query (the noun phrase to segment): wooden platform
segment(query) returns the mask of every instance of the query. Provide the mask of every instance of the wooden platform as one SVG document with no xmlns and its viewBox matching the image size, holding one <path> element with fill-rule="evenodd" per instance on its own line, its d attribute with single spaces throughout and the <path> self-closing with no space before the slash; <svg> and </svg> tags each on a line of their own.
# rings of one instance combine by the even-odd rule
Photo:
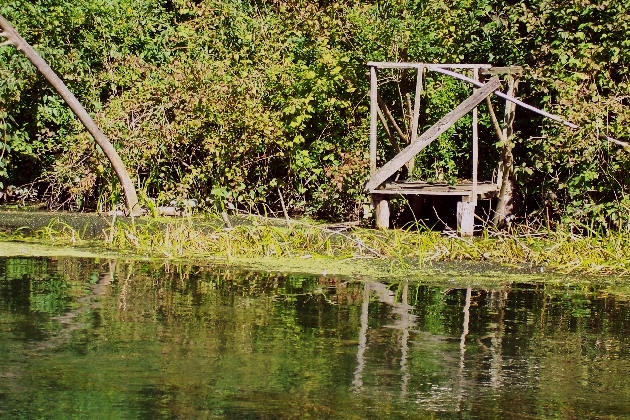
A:
<svg viewBox="0 0 630 420">
<path fill-rule="evenodd" d="M 386 183 L 382 188 L 371 190 L 370 194 L 397 195 L 435 195 L 444 196 L 448 195 L 453 196 L 468 196 L 472 198 L 472 181 L 466 180 L 452 186 L 444 182 L 424 182 L 418 181 L 390 182 Z M 495 183 L 488 181 L 479 181 L 477 184 L 477 191 L 478 199 L 488 199 L 498 196 L 499 192 L 499 186 Z"/>
</svg>

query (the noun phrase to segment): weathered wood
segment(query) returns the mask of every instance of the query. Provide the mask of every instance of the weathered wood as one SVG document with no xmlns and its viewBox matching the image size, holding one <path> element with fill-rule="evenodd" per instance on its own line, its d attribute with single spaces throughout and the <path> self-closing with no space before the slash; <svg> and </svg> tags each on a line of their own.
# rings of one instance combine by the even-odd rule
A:
<svg viewBox="0 0 630 420">
<path fill-rule="evenodd" d="M 398 125 L 386 104 L 380 96 L 381 95 L 377 95 L 377 99 L 378 105 L 384 114 L 390 122 L 394 128 L 396 132 L 401 138 L 405 143 L 409 143 L 409 138 Z"/>
<path fill-rule="evenodd" d="M 375 209 L 375 216 L 376 228 L 380 230 L 387 230 L 389 227 L 390 214 L 389 205 L 389 198 L 378 194 L 372 195 L 373 205 Z"/>
<path fill-rule="evenodd" d="M 133 216 L 139 216 L 142 210 L 139 206 L 136 191 L 123 162 L 116 150 L 105 135 L 101 131 L 91 117 L 72 93 L 47 63 L 19 34 L 5 18 L 0 15 L 0 36 L 8 39 L 1 45 L 13 45 L 17 50 L 22 52 L 48 81 L 64 100 L 92 136 L 111 164 L 122 186 L 128 213 Z"/>
<path fill-rule="evenodd" d="M 486 98 L 486 103 L 491 119 L 492 125 L 497 136 L 497 139 L 501 142 L 505 141 L 504 140 L 501 127 L 496 116 L 496 114 L 493 107 L 490 96 L 489 96 L 487 97 Z"/>
<path fill-rule="evenodd" d="M 407 116 L 408 114 L 410 120 L 412 119 L 413 111 L 413 107 L 411 103 L 411 99 L 410 94 L 408 91 L 405 95 L 405 99 L 407 108 Z M 407 137 L 409 138 L 409 142 L 411 142 L 411 125 L 407 124 L 406 119 L 405 120 L 405 125 L 407 129 Z M 412 121 L 409 122 L 413 123 Z"/>
<path fill-rule="evenodd" d="M 472 199 L 476 206 L 477 200 L 477 188 L 478 166 L 478 108 L 477 106 L 473 109 L 472 120 L 472 143 L 473 148 L 472 153 L 473 166 L 472 171 Z M 479 69 L 475 68 L 473 71 L 474 80 L 478 80 L 479 76 Z M 476 88 L 472 90 L 476 93 Z M 487 95 L 486 99 L 489 97 Z"/>
<path fill-rule="evenodd" d="M 395 188 L 418 187 L 437 187 L 449 189 L 456 188 L 466 188 L 470 189 L 472 185 L 472 180 L 463 180 L 455 184 L 450 184 L 442 181 L 440 182 L 418 181 L 392 182 L 388 182 L 384 184 L 384 188 Z M 478 181 L 478 187 L 481 188 L 484 186 L 497 186 L 490 181 Z"/>
<path fill-rule="evenodd" d="M 378 100 L 377 83 L 376 67 L 371 66 L 370 71 L 370 122 L 370 174 L 375 174 L 377 165 L 376 159 L 377 157 L 377 116 Z"/>
<path fill-rule="evenodd" d="M 504 140 L 503 144 L 502 159 L 499 172 L 501 176 L 499 197 L 492 221 L 494 226 L 500 226 L 511 212 L 508 203 L 512 203 L 512 185 L 513 163 L 513 144 L 512 140 L 513 132 L 513 125 L 515 117 L 515 104 L 506 100 L 504 119 L 504 128 L 502 134 Z M 508 76 L 508 95 L 515 96 L 518 88 L 518 78 Z"/>
<path fill-rule="evenodd" d="M 419 114 L 421 102 L 421 98 L 423 91 L 423 77 L 424 67 L 419 67 L 417 70 L 416 88 L 415 93 L 412 122 L 411 127 L 411 136 L 410 143 L 416 143 L 418 136 Z M 413 173 L 415 162 L 415 155 L 412 159 L 407 162 L 407 169 L 408 177 L 411 177 Z"/>
<path fill-rule="evenodd" d="M 379 194 L 393 196 L 405 196 L 409 195 L 416 196 L 458 196 L 462 197 L 464 196 L 468 197 L 472 194 L 470 189 L 466 190 L 455 189 L 453 190 L 441 190 L 437 189 L 433 190 L 429 189 L 413 189 L 398 190 L 381 190 L 383 189 L 376 190 Z M 487 191 L 484 189 L 478 189 L 478 195 L 483 199 L 494 198 L 498 196 L 499 191 L 498 189 L 494 189 Z"/>
<path fill-rule="evenodd" d="M 498 91 L 494 92 L 494 94 L 501 98 L 505 99 L 531 111 L 537 113 L 569 127 L 575 129 L 579 127 L 577 125 L 560 117 L 534 107 L 523 102 L 515 98 Z M 447 70 L 439 65 L 427 65 L 427 69 L 443 74 L 448 75 L 455 78 L 472 84 L 478 86 L 483 86 L 483 83 L 476 81 L 461 74 Z"/>
<path fill-rule="evenodd" d="M 523 66 L 509 66 L 505 67 L 496 67 L 484 68 L 480 69 L 480 74 L 483 75 L 495 76 L 502 75 L 518 75 L 522 74 L 523 70 Z"/>
<path fill-rule="evenodd" d="M 368 62 L 367 65 L 371 67 L 384 68 L 418 68 L 429 65 L 436 66 L 445 69 L 462 69 L 485 68 L 490 68 L 493 66 L 490 64 L 462 64 L 452 63 L 434 64 L 426 63 L 404 62 Z"/>
<path fill-rule="evenodd" d="M 480 89 L 468 98 L 452 111 L 445 116 L 419 137 L 416 142 L 408 146 L 391 160 L 373 174 L 365 186 L 365 191 L 371 191 L 384 182 L 414 156 L 439 136 L 447 130 L 457 121 L 500 86 L 500 82 L 498 77 L 494 77 Z"/>
<path fill-rule="evenodd" d="M 443 183 L 422 182 L 418 181 L 416 182 L 403 182 L 399 183 L 395 182 L 385 184 L 383 188 L 371 191 L 370 193 L 388 195 L 419 195 L 460 196 L 472 196 L 472 182 L 468 181 L 455 185 L 450 185 Z M 497 184 L 487 181 L 477 183 L 477 194 L 483 199 L 494 197 L 498 196 L 499 190 Z"/>
<path fill-rule="evenodd" d="M 460 236 L 465 237 L 474 235 L 474 219 L 475 203 L 473 202 L 459 201 L 457 204 L 457 230 Z"/>
</svg>

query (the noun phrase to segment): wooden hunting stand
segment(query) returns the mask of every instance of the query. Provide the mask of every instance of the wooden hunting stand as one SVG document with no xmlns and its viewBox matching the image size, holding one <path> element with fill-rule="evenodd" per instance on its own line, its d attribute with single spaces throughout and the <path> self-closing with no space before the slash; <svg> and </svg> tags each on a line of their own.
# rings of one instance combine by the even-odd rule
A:
<svg viewBox="0 0 630 420">
<path fill-rule="evenodd" d="M 489 64 L 446 64 L 369 62 L 370 74 L 370 177 L 364 189 L 371 194 L 376 214 L 376 224 L 379 229 L 387 229 L 389 225 L 389 199 L 394 196 L 456 196 L 461 198 L 457 205 L 457 230 L 462 237 L 473 235 L 475 208 L 478 201 L 499 197 L 493 216 L 493 224 L 500 224 L 509 214 L 509 208 L 506 204 L 511 201 L 511 176 L 513 169 L 512 144 L 511 140 L 516 103 L 528 107 L 515 99 L 521 66 L 493 67 Z M 442 182 L 431 182 L 391 179 L 402 167 L 407 166 L 407 174 L 412 175 L 415 156 L 465 115 L 472 110 L 472 179 L 462 181 L 453 186 Z M 423 93 L 423 77 L 426 70 L 453 77 L 475 85 L 474 93 L 422 134 L 418 133 L 421 100 Z M 378 92 L 378 69 L 416 69 L 415 99 L 412 107 L 409 95 L 407 99 L 410 119 L 410 133 L 404 134 Z M 495 132 L 502 146 L 501 160 L 493 180 L 478 181 L 478 114 L 477 105 L 485 100 Z M 382 131 L 397 154 L 381 166 L 377 167 L 378 125 L 380 119 Z M 503 129 L 499 124 L 490 100 L 492 93 L 506 99 Z M 507 95 L 500 92 L 500 77 L 505 77 L 508 87 Z M 400 138 L 407 147 L 401 148 L 394 134 Z M 485 84 L 480 78 L 490 78 Z M 472 73 L 470 78 L 461 72 Z"/>
</svg>

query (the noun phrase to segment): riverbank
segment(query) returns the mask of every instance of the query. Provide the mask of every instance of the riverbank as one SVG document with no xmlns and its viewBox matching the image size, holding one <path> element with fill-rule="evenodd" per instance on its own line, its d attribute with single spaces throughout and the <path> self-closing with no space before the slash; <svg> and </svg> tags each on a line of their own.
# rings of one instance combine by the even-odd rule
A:
<svg viewBox="0 0 630 420">
<path fill-rule="evenodd" d="M 611 232 L 604 234 L 578 235 L 561 226 L 553 231 L 537 231 L 521 228 L 508 232 L 486 229 L 474 238 L 461 238 L 455 235 L 422 229 L 377 231 L 352 225 L 328 225 L 309 221 L 283 220 L 243 215 L 229 218 L 230 227 L 225 227 L 225 220 L 216 215 L 181 218 L 156 218 L 126 219 L 93 215 L 70 216 L 63 214 L 23 214 L 21 220 L 26 228 L 20 228 L 20 217 L 2 212 L 0 224 L 5 226 L 0 238 L 3 242 L 0 255 L 19 252 L 21 246 L 42 254 L 65 252 L 75 255 L 122 255 L 128 258 L 213 261 L 219 263 L 244 265 L 268 270 L 280 266 L 294 272 L 323 273 L 358 276 L 365 275 L 374 278 L 411 275 L 418 273 L 449 271 L 446 265 L 453 263 L 471 263 L 475 266 L 493 267 L 490 271 L 536 274 L 543 272 L 630 275 L 630 237 L 627 233 Z M 36 220 L 39 225 L 25 222 Z"/>
</svg>

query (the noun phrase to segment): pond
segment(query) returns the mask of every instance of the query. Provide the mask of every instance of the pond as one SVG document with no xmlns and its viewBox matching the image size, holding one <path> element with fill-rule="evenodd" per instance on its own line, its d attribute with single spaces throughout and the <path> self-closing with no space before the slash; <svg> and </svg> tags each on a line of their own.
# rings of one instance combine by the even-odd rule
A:
<svg viewBox="0 0 630 420">
<path fill-rule="evenodd" d="M 491 288 L 425 285 L 412 282 L 361 282 L 341 278 L 247 272 L 224 268 L 99 259 L 0 257 L 0 418 L 23 419 L 176 419 L 273 419 L 560 418 L 615 418 L 630 415 L 630 314 L 628 301 L 593 288 L 507 282 Z"/>
</svg>

